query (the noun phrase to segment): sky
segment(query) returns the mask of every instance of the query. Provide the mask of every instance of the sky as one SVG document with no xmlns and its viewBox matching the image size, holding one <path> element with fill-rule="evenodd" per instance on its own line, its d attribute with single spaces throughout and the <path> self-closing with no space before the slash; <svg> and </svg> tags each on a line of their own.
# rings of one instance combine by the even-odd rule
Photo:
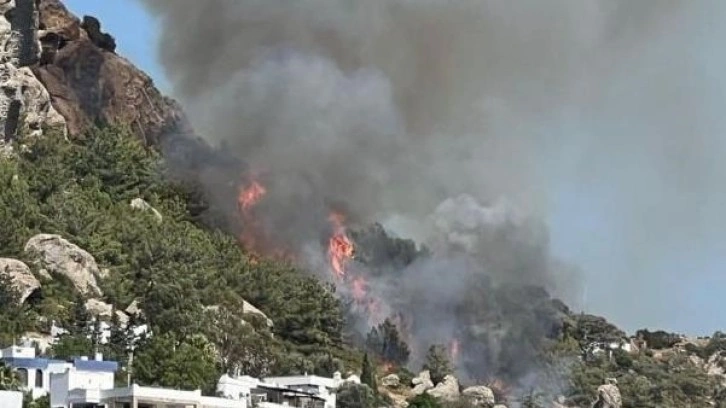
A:
<svg viewBox="0 0 726 408">
<path fill-rule="evenodd" d="M 684 247 L 681 239 L 670 239 L 668 225 L 655 225 L 640 235 L 624 237 L 622 231 L 630 231 L 619 224 L 630 222 L 633 213 L 622 207 L 629 205 L 617 192 L 619 183 L 631 176 L 601 177 L 597 174 L 584 174 L 580 180 L 564 179 L 562 183 L 554 183 L 547 221 L 550 228 L 551 242 L 556 254 L 581 268 L 586 276 L 587 288 L 583 301 L 586 311 L 602 315 L 631 332 L 640 328 L 663 329 L 698 335 L 707 335 L 719 329 L 726 329 L 726 298 L 722 294 L 726 284 L 726 274 L 722 269 L 726 262 L 726 240 L 716 220 L 713 225 L 705 225 L 686 232 L 694 235 L 693 245 Z M 168 92 L 171 88 L 156 57 L 158 35 L 156 23 L 137 2 L 130 0 L 65 0 L 68 7 L 78 15 L 91 14 L 101 19 L 103 30 L 115 36 L 118 45 L 117 52 L 128 58 L 151 76 L 162 91 Z M 717 52 L 721 47 L 717 40 L 726 35 L 723 31 L 711 31 L 711 38 L 694 38 L 689 40 L 702 46 L 693 52 L 695 58 L 701 58 L 712 87 L 703 96 L 715 99 L 709 106 L 719 107 L 726 103 L 726 68 L 726 60 Z M 698 211 L 717 212 L 722 197 L 714 196 L 712 202 L 704 202 L 701 208 L 692 208 L 693 213 L 673 212 L 674 222 L 691 217 L 697 218 Z M 619 127 L 630 126 L 634 123 L 606 123 L 594 131 L 604 134 L 621 132 Z M 640 241 L 643 248 L 650 248 L 653 241 L 658 243 L 657 248 L 668 256 L 654 257 L 638 251 Z M 571 132 L 573 137 L 578 137 L 578 132 L 593 131 L 592 127 L 578 128 L 576 123 L 570 128 L 553 130 L 559 132 Z M 593 166 L 579 165 L 583 168 L 602 169 L 612 165 L 617 173 L 617 163 L 601 163 Z M 568 169 L 577 168 L 580 154 L 573 150 Z M 635 196 L 642 208 L 659 203 Z M 634 176 L 648 181 L 647 169 L 638 169 Z M 638 291 L 648 290 L 647 302 L 638 300 Z M 714 146 L 714 155 L 726 151 L 726 147 Z M 720 123 L 714 123 L 712 132 L 720 132 Z M 640 215 L 649 222 L 647 211 Z M 654 218 L 652 222 L 663 224 L 661 219 Z M 630 284 L 638 290 L 625 290 Z M 701 21 L 704 16 L 696 16 L 694 21 Z M 627 96 L 627 90 L 612 90 L 621 92 Z M 635 273 L 638 268 L 648 273 Z"/>
</svg>

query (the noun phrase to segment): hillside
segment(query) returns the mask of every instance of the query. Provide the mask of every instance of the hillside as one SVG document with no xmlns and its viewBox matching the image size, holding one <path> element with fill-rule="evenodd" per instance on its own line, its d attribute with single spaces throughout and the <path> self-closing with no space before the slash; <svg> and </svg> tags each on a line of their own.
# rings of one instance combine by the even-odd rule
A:
<svg viewBox="0 0 726 408">
<path fill-rule="evenodd" d="M 687 339 L 666 333 L 642 331 L 630 336 L 600 317 L 575 313 L 540 285 L 498 279 L 475 262 L 462 266 L 454 247 L 445 259 L 410 240 L 391 236 L 380 224 L 345 224 L 333 216 L 329 234 L 318 238 L 330 259 L 321 272 L 302 260 L 295 236 L 277 240 L 288 229 L 268 231 L 255 222 L 270 214 L 254 207 L 264 188 L 253 179 L 222 188 L 210 188 L 198 174 L 239 169 L 226 177 L 236 183 L 246 172 L 243 160 L 195 139 L 179 105 L 156 90 L 151 79 L 115 52 L 114 41 L 93 18 L 77 19 L 57 0 L 17 0 L 15 11 L 1 10 L 6 17 L 1 70 L 5 92 L 1 100 L 5 131 L 0 160 L 0 346 L 4 347 L 24 336 L 49 347 L 42 352 L 57 359 L 92 353 L 96 348 L 121 363 L 119 382 L 129 377 L 139 384 L 203 390 L 210 395 L 220 374 L 231 371 L 257 376 L 314 373 L 331 377 L 335 371 L 359 374 L 370 388 L 341 392 L 340 408 L 469 406 L 576 407 L 602 406 L 622 397 L 613 407 L 726 407 L 726 336 L 718 333 L 707 339 Z M 537 229 L 526 222 L 516 227 L 505 226 L 475 256 L 489 257 L 515 244 L 503 238 Z M 550 259 L 498 259 L 500 268 L 517 272 Z M 136 339 L 132 329 L 147 324 L 151 331 Z M 54 342 L 50 334 L 60 326 L 67 331 Z M 449 276 L 432 287 L 427 276 Z M 103 338 L 102 321 L 109 326 L 108 338 Z M 339 280 L 329 277 L 330 270 L 342 274 Z M 134 345 L 133 363 L 128 351 Z"/>
</svg>

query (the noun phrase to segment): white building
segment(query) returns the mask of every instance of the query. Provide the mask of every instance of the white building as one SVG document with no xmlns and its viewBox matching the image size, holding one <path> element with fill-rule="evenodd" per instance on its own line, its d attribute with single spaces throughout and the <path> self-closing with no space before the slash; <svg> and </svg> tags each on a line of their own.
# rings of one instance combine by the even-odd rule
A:
<svg viewBox="0 0 726 408">
<path fill-rule="evenodd" d="M 213 397 L 202 396 L 200 390 L 192 391 L 186 391 L 134 385 L 130 387 L 102 389 L 96 388 L 78 388 L 62 391 L 63 400 L 55 399 L 55 392 L 51 392 L 51 408 L 181 408 L 246 408 L 245 401 Z"/>
<path fill-rule="evenodd" d="M 332 378 L 310 375 L 271 377 L 261 380 L 248 376 L 240 376 L 232 377 L 225 375 L 220 378 L 217 389 L 217 393 L 227 398 L 246 400 L 248 405 L 254 405 L 264 408 L 295 407 L 300 408 L 336 408 L 336 392 L 338 387 L 345 382 L 361 383 L 357 376 L 351 376 L 343 380 L 341 374 L 336 372 Z"/>
<path fill-rule="evenodd" d="M 61 374 L 71 370 L 87 377 L 106 377 L 110 375 L 113 383 L 113 374 L 118 368 L 118 363 L 109 361 L 103 361 L 100 354 L 96 356 L 96 360 L 90 360 L 86 357 L 82 357 L 71 360 L 57 360 L 37 357 L 35 347 L 12 346 L 0 351 L 0 358 L 19 375 L 22 388 L 31 394 L 32 398 L 36 399 L 48 394 L 50 390 L 51 376 L 55 374 Z"/>
<path fill-rule="evenodd" d="M 23 400 L 23 395 L 21 392 L 13 391 L 0 391 L 0 407 L 5 408 L 22 408 Z"/>
</svg>

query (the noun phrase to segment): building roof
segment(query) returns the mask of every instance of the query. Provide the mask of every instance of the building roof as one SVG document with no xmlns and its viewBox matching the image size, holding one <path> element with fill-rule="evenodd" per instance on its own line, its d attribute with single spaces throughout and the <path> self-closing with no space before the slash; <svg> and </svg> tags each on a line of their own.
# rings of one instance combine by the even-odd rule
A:
<svg viewBox="0 0 726 408">
<path fill-rule="evenodd" d="M 8 358 L 3 358 L 2 360 L 12 367 L 16 368 L 39 369 L 47 369 L 49 365 L 53 364 L 57 364 L 62 365 L 68 363 L 63 360 L 58 360 L 43 358 L 18 358 L 10 357 Z"/>
<path fill-rule="evenodd" d="M 116 372 L 119 366 L 118 362 L 111 361 L 86 360 L 78 358 L 71 361 L 77 370 L 99 372 Z"/>
<path fill-rule="evenodd" d="M 64 360 L 41 358 L 20 358 L 10 357 L 8 358 L 2 358 L 8 365 L 15 368 L 37 369 L 46 370 L 50 365 L 69 366 L 73 366 L 79 371 L 102 372 L 116 372 L 118 369 L 118 363 L 113 361 L 107 361 L 85 360 L 80 358 L 76 358 L 69 361 Z"/>
<path fill-rule="evenodd" d="M 323 386 L 329 388 L 336 388 L 339 382 L 333 379 L 314 375 L 303 375 L 301 376 L 270 377 L 263 379 L 268 383 L 273 383 L 290 386 L 312 385 L 313 386 Z"/>
</svg>

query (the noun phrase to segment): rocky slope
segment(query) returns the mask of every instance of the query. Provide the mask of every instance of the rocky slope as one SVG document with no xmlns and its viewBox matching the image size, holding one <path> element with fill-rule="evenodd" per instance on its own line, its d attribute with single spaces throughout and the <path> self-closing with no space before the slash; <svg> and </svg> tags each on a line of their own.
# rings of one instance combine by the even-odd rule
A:
<svg viewBox="0 0 726 408">
<path fill-rule="evenodd" d="M 164 96 L 155 88 L 152 79 L 124 58 L 115 53 L 115 42 L 112 36 L 102 32 L 100 23 L 94 18 L 86 16 L 82 20 L 70 13 L 60 0 L 0 0 L 0 86 L 3 92 L 0 96 L 0 110 L 5 142 L 11 139 L 24 127 L 36 135 L 41 135 L 43 126 L 63 126 L 71 136 L 79 135 L 90 126 L 101 123 L 128 125 L 134 133 L 148 144 L 158 143 L 163 135 L 173 132 L 189 132 L 189 127 L 182 111 L 176 102 Z"/>
</svg>

